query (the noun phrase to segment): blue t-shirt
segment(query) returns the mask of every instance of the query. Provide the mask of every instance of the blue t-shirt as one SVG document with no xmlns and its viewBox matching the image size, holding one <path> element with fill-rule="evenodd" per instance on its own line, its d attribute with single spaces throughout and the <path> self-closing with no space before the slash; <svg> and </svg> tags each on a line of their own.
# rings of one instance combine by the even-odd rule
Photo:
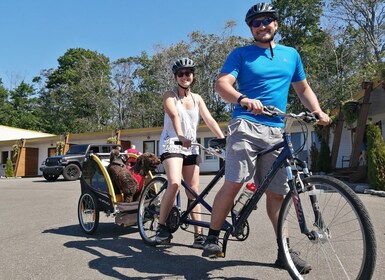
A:
<svg viewBox="0 0 385 280">
<path fill-rule="evenodd" d="M 233 75 L 237 80 L 239 92 L 251 98 L 260 100 L 264 106 L 274 106 L 285 112 L 287 103 L 289 88 L 292 82 L 298 82 L 306 79 L 306 77 L 301 59 L 298 53 L 294 48 L 277 44 L 273 49 L 274 57 L 272 57 L 269 47 L 266 49 L 253 45 L 237 48 L 232 51 L 223 65 L 221 72 Z M 236 104 L 233 113 L 233 118 L 243 118 L 255 122 L 274 127 L 284 127 L 283 119 L 279 118 L 271 118 L 261 115 L 255 115 Z"/>
</svg>

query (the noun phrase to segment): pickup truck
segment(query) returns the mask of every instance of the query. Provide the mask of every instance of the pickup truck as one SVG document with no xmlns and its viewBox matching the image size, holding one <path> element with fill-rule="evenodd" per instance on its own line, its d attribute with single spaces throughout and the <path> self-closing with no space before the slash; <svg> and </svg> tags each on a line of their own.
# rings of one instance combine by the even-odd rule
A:
<svg viewBox="0 0 385 280">
<path fill-rule="evenodd" d="M 60 175 L 63 175 L 65 181 L 71 181 L 79 179 L 81 175 L 83 164 L 87 154 L 92 153 L 110 153 L 112 149 L 119 145 L 115 144 L 78 144 L 76 145 L 71 145 L 69 149 L 65 155 L 52 156 L 47 158 L 43 163 L 40 169 L 43 173 L 43 177 L 48 181 L 56 181 Z"/>
</svg>

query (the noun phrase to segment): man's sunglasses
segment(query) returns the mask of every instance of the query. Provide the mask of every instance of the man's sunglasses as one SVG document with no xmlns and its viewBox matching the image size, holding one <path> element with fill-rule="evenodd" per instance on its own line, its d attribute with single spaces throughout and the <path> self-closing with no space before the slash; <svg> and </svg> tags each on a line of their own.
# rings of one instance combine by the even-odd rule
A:
<svg viewBox="0 0 385 280">
<path fill-rule="evenodd" d="M 179 71 L 178 73 L 177 71 L 177 76 L 181 78 L 182 77 L 184 76 L 189 77 L 193 71 Z"/>
<path fill-rule="evenodd" d="M 274 21 L 274 19 L 272 18 L 266 18 L 262 20 L 256 20 L 256 19 L 252 21 L 251 26 L 255 28 L 258 28 L 259 27 L 262 22 L 263 26 L 266 26 L 270 24 L 270 23 Z"/>
</svg>

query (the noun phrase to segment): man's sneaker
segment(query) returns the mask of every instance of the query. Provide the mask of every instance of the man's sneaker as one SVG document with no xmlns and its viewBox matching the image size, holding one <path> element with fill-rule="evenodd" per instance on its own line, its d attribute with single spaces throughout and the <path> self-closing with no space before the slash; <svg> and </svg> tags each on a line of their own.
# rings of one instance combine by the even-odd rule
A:
<svg viewBox="0 0 385 280">
<path fill-rule="evenodd" d="M 290 255 L 293 262 L 298 271 L 302 274 L 306 274 L 309 273 L 312 268 L 310 264 L 309 264 L 304 260 L 299 257 L 300 253 L 298 252 L 296 252 L 291 249 L 289 249 Z M 279 251 L 278 254 L 277 261 L 276 259 L 275 264 L 277 267 L 285 269 L 284 257 L 283 252 Z"/>
<path fill-rule="evenodd" d="M 219 257 L 223 257 L 223 254 L 221 246 L 219 244 L 219 239 L 217 236 L 209 235 L 209 237 L 208 235 L 204 244 L 202 255 L 204 257 L 215 258 Z"/>
<path fill-rule="evenodd" d="M 159 224 L 157 229 L 156 232 L 155 240 L 157 244 L 161 244 L 170 243 L 170 242 L 173 237 L 171 233 L 168 230 L 166 226 Z"/>
<path fill-rule="evenodd" d="M 199 233 L 195 233 L 194 236 L 194 241 L 192 245 L 193 249 L 194 248 L 202 249 L 204 247 L 205 239 L 206 241 L 206 236 L 203 236 L 205 235 Z"/>
</svg>

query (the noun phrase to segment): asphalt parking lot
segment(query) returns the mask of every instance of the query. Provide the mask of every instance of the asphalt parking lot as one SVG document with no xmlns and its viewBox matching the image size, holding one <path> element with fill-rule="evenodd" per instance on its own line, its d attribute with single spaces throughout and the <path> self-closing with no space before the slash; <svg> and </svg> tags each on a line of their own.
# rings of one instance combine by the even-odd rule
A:
<svg viewBox="0 0 385 280">
<path fill-rule="evenodd" d="M 289 279 L 287 272 L 273 267 L 276 256 L 275 239 L 272 228 L 264 209 L 264 200 L 260 204 L 257 215 L 253 214 L 250 219 L 251 233 L 245 242 L 229 242 L 226 258 L 222 259 L 212 260 L 201 257 L 201 251 L 190 246 L 193 240 L 192 234 L 179 230 L 175 233 L 172 245 L 161 248 L 146 246 L 142 241 L 136 227 L 120 227 L 114 224 L 114 219 L 101 214 L 101 223 L 94 235 L 88 236 L 81 231 L 77 217 L 77 205 L 80 194 L 80 181 L 67 182 L 60 179 L 55 182 L 48 182 L 39 176 L 35 178 L 9 179 L 0 179 L 0 279 L 172 279 Z M 374 225 L 377 241 L 377 265 L 373 279 L 384 279 L 385 271 L 385 198 L 366 194 L 359 194 L 368 210 Z M 202 176 L 201 183 L 204 184 L 211 176 Z"/>
</svg>

